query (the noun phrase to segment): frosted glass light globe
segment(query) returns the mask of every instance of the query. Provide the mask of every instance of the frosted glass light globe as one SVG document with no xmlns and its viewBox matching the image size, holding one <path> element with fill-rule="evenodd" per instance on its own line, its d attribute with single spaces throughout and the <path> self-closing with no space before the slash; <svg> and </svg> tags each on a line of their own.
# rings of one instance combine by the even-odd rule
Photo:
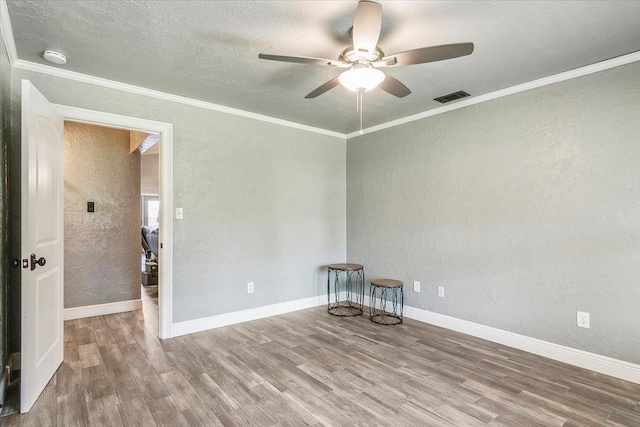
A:
<svg viewBox="0 0 640 427">
<path fill-rule="evenodd" d="M 354 92 L 360 89 L 367 91 L 376 87 L 384 81 L 386 75 L 381 71 L 374 68 L 364 66 L 366 67 L 354 67 L 342 73 L 338 79 L 341 85 Z"/>
</svg>

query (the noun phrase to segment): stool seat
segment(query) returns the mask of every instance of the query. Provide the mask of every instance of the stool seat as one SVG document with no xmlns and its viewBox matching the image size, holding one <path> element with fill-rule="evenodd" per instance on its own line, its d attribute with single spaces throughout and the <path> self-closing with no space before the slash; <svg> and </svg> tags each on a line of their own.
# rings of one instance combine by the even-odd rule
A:
<svg viewBox="0 0 640 427">
<path fill-rule="evenodd" d="M 334 270 L 347 271 L 351 271 L 362 270 L 364 266 L 357 264 L 331 264 L 330 266 L 329 264 L 329 269 Z"/>
<path fill-rule="evenodd" d="M 375 286 L 386 287 L 401 287 L 403 286 L 403 282 L 398 280 L 388 279 L 375 279 L 370 281 L 370 283 Z"/>
</svg>

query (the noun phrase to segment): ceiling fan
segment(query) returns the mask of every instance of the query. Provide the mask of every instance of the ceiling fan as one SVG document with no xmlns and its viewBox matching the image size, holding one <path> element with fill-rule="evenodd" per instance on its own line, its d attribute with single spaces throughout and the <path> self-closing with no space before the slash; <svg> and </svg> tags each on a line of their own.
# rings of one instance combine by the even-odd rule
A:
<svg viewBox="0 0 640 427">
<path fill-rule="evenodd" d="M 378 87 L 395 96 L 401 98 L 412 93 L 403 83 L 378 69 L 400 66 L 433 62 L 465 56 L 471 54 L 474 49 L 473 43 L 461 43 L 418 48 L 386 56 L 377 45 L 381 29 L 382 17 L 382 6 L 374 1 L 360 0 L 356 10 L 352 32 L 353 38 L 353 46 L 346 49 L 340 54 L 337 60 L 307 57 L 259 54 L 260 59 L 343 68 L 347 69 L 337 77 L 330 80 L 309 93 L 305 98 L 315 98 L 321 95 L 340 84 L 351 90 L 359 93 Z"/>
</svg>

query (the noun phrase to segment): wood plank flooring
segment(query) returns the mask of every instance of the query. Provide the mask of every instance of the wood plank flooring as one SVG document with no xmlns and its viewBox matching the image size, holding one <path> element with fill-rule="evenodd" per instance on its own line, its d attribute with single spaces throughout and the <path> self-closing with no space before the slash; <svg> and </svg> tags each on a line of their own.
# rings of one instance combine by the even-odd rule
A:
<svg viewBox="0 0 640 427">
<path fill-rule="evenodd" d="M 29 414 L 0 418 L 0 426 L 416 426 L 640 426 L 640 386 L 454 332 L 406 319 L 402 326 L 373 325 L 366 317 L 339 318 L 328 315 L 321 307 L 162 341 L 157 338 L 157 308 L 145 303 L 144 310 L 65 322 L 65 360 Z M 146 288 L 144 298 L 151 297 L 154 288 Z"/>
</svg>

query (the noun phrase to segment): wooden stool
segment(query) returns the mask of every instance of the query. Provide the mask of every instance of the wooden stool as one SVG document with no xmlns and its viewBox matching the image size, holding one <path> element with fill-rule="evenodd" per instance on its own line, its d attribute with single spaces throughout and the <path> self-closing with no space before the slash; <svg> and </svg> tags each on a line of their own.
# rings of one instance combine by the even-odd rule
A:
<svg viewBox="0 0 640 427">
<path fill-rule="evenodd" d="M 387 279 L 377 279 L 370 282 L 370 320 L 375 323 L 386 325 L 393 325 L 403 323 L 403 282 L 397 280 Z M 391 311 L 387 311 L 387 302 L 391 303 Z"/>
<path fill-rule="evenodd" d="M 356 264 L 333 264 L 328 266 L 328 280 L 327 284 L 328 290 L 328 312 L 333 315 L 344 317 L 360 316 L 363 312 L 364 292 L 364 270 L 362 265 Z M 340 278 L 341 275 L 346 276 L 344 282 L 344 290 L 341 285 Z M 334 280 L 332 281 L 332 274 Z"/>
</svg>

